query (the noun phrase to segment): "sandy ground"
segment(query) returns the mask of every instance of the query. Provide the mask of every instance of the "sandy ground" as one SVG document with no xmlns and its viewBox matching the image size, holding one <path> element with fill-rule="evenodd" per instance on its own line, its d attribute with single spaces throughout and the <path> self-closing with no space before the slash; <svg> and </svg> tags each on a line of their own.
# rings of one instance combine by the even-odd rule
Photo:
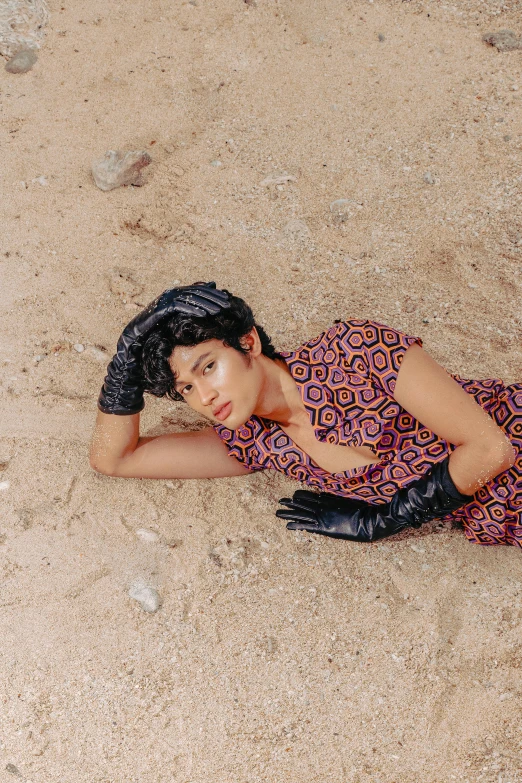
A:
<svg viewBox="0 0 522 783">
<path fill-rule="evenodd" d="M 51 18 L 37 64 L 26 76 L 0 72 L 2 174 L 0 460 L 1 664 L 0 781 L 36 783 L 330 783 L 520 783 L 522 779 L 522 562 L 520 550 L 472 546 L 461 531 L 432 524 L 374 546 L 288 533 L 274 514 L 278 498 L 296 487 L 279 474 L 198 482 L 119 480 L 93 474 L 86 460 L 103 370 L 124 325 L 142 306 L 173 282 L 212 279 L 248 300 L 280 349 L 293 348 L 339 319 L 369 317 L 423 338 L 425 347 L 444 367 L 465 377 L 521 381 L 522 137 L 522 50 L 500 53 L 480 40 L 486 31 L 509 27 L 522 34 L 521 5 L 517 0 L 376 2 L 329 0 L 192 0 L 187 2 L 52 0 Z M 89 164 L 109 149 L 148 149 L 152 158 L 143 186 L 101 192 L 93 183 Z M 152 399 L 143 415 L 144 431 L 153 433 L 200 425 L 185 407 Z M 146 614 L 127 593 L 136 578 L 156 587 L 164 602 L 157 614 Z M 284 185 L 260 185 L 266 177 L 284 172 L 296 178 Z M 342 219 L 328 209 L 332 200 L 349 199 Z"/>
</svg>

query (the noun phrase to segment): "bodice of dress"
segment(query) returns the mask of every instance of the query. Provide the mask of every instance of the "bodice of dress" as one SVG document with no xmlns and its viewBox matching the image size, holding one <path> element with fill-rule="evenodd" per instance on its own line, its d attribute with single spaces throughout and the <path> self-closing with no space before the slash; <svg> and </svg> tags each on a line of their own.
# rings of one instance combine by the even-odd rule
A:
<svg viewBox="0 0 522 783">
<path fill-rule="evenodd" d="M 274 469 L 322 491 L 376 503 L 387 502 L 396 491 L 427 471 L 433 464 L 444 459 L 453 447 L 421 424 L 395 401 L 393 394 L 399 368 L 406 350 L 414 341 L 422 346 L 422 340 L 373 321 L 353 320 L 339 323 L 295 351 L 281 353 L 298 387 L 318 440 L 328 443 L 359 447 L 370 447 L 379 463 L 332 474 L 319 467 L 276 423 L 253 416 L 240 428 L 232 431 L 219 424 L 214 427 L 233 455 L 251 470 Z M 485 409 L 495 392 L 495 384 L 503 385 L 501 381 L 466 381 L 455 375 L 454 379 L 476 396 Z"/>
</svg>

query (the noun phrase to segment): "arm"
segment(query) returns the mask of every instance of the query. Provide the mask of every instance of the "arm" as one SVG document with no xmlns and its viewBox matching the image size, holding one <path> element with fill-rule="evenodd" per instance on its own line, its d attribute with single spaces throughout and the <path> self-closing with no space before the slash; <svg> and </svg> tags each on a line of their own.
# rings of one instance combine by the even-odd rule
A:
<svg viewBox="0 0 522 783">
<path fill-rule="evenodd" d="M 469 503 L 478 489 L 489 480 L 514 464 L 515 456 L 513 447 L 503 432 L 480 406 L 419 346 L 414 344 L 405 352 L 393 392 L 396 400 L 405 410 L 433 432 L 457 447 L 452 453 L 412 483 L 397 491 L 389 503 L 372 505 L 344 497 L 298 490 L 291 499 L 285 497 L 279 501 L 287 508 L 276 511 L 276 516 L 288 520 L 287 529 L 300 530 L 356 541 L 373 541 L 398 532 L 408 526 L 418 527 L 422 522 L 441 517 Z"/>
<path fill-rule="evenodd" d="M 106 475 L 128 478 L 180 479 L 229 477 L 250 474 L 249 470 L 233 456 L 229 456 L 227 448 L 212 428 L 186 433 L 176 433 L 152 437 L 139 437 L 139 415 L 117 416 L 98 412 L 90 453 L 90 464 L 93 469 Z"/>
<path fill-rule="evenodd" d="M 449 471 L 456 488 L 464 494 L 472 495 L 488 481 L 513 465 L 516 457 L 513 447 L 503 431 L 470 395 L 432 358 L 416 343 L 407 349 L 398 373 L 394 394 L 395 399 L 408 413 L 441 438 L 456 446 L 449 459 Z"/>
</svg>

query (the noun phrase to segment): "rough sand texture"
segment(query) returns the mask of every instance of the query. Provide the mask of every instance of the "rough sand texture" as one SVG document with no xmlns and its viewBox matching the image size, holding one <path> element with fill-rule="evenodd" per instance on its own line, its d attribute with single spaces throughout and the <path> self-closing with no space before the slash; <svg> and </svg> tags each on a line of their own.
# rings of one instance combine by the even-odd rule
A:
<svg viewBox="0 0 522 783">
<path fill-rule="evenodd" d="M 522 35 L 521 6 L 517 0 L 475 2 L 290 0 L 162 2 L 53 1 L 51 18 L 37 64 L 24 76 L 0 71 L 3 235 L 0 259 L 1 466 L 0 779 L 3 783 L 294 783 L 519 783 L 522 779 L 522 561 L 519 549 L 471 546 L 460 531 L 431 525 L 377 545 L 360 545 L 288 532 L 273 514 L 278 498 L 296 487 L 279 475 L 199 482 L 118 480 L 94 475 L 87 463 L 88 441 L 105 364 L 124 325 L 143 305 L 173 282 L 213 279 L 247 299 L 281 350 L 316 335 L 337 318 L 372 318 L 423 337 L 425 348 L 450 371 L 466 377 L 521 381 L 522 137 L 522 51 L 500 53 L 480 40 L 485 32 L 506 27 Z M 90 174 L 91 161 L 111 149 L 149 150 L 152 160 L 142 186 L 98 191 Z M 143 415 L 144 432 L 196 426 L 188 409 L 153 399 Z M 156 614 L 145 613 L 127 592 L 139 578 L 159 591 L 163 604 Z M 351 201 L 341 216 L 328 207 L 337 198 Z M 155 530 L 159 540 L 146 542 L 135 530 Z M 286 174 L 295 177 L 280 185 L 259 183 Z"/>
</svg>

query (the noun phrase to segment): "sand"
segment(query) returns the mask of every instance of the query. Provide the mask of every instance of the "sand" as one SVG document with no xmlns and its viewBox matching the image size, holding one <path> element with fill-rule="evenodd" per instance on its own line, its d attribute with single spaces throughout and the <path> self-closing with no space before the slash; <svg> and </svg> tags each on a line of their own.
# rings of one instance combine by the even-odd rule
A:
<svg viewBox="0 0 522 783">
<path fill-rule="evenodd" d="M 518 0 L 423 2 L 315 0 L 284 1 L 54 2 L 37 64 L 24 76 L 0 71 L 2 168 L 0 460 L 1 656 L 0 781 L 38 783 L 447 783 L 520 783 L 522 779 L 522 560 L 519 549 L 470 545 L 461 531 L 433 523 L 373 546 L 287 532 L 274 513 L 279 498 L 297 487 L 281 475 L 264 474 L 201 482 L 122 480 L 96 475 L 86 459 L 99 387 L 120 331 L 139 309 L 172 283 L 213 279 L 247 300 L 280 349 L 293 349 L 340 318 L 371 318 L 424 338 L 424 348 L 451 373 L 521 382 L 522 136 L 522 51 L 500 52 L 482 42 L 483 33 L 507 27 L 522 35 Z M 102 192 L 93 183 L 89 165 L 110 150 L 148 150 L 153 162 L 143 172 L 144 185 Z M 143 418 L 143 432 L 155 433 L 202 425 L 185 406 L 149 399 Z M 127 594 L 136 580 L 157 590 L 163 604 L 150 614 Z M 329 208 L 338 198 L 348 200 L 341 215 Z"/>
</svg>

